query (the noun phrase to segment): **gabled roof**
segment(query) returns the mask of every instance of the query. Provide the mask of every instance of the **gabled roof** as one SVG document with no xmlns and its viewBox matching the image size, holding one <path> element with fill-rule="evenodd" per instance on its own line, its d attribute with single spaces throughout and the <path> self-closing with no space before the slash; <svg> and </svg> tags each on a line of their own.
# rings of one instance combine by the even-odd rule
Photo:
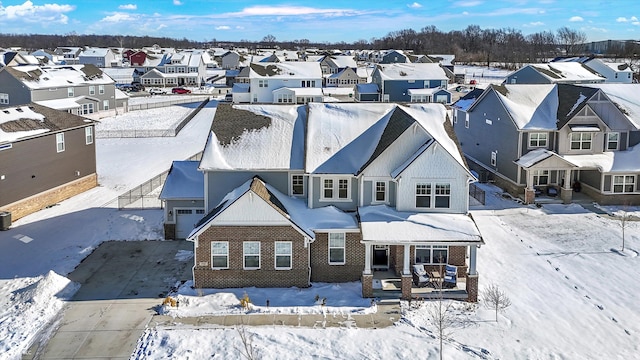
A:
<svg viewBox="0 0 640 360">
<path fill-rule="evenodd" d="M 591 84 L 585 85 L 586 87 L 601 90 L 618 108 L 635 128 L 640 130 L 640 84 L 630 84 L 609 83 L 605 84 Z"/>
<path fill-rule="evenodd" d="M 603 82 L 607 79 L 583 64 L 579 62 L 554 62 L 552 63 L 534 64 L 526 65 L 539 73 L 552 83 L 558 83 L 593 82 Z"/>
<path fill-rule="evenodd" d="M 166 200 L 204 200 L 204 176 L 202 172 L 198 171 L 198 161 L 173 161 L 173 162 L 159 196 L 159 199 Z"/>
<path fill-rule="evenodd" d="M 467 111 L 482 94 L 485 89 L 475 88 L 469 92 L 452 104 L 452 107 L 454 107 L 464 111 Z"/>
<path fill-rule="evenodd" d="M 327 55 L 322 58 L 326 62 L 334 64 L 336 67 L 341 69 L 346 68 L 356 68 L 357 64 L 353 56 L 346 56 L 342 55 L 334 56 Z"/>
<path fill-rule="evenodd" d="M 0 108 L 0 143 L 5 142 L 10 142 L 39 135 L 46 132 L 56 132 L 69 129 L 91 125 L 94 122 L 76 115 L 42 106 L 34 103 L 25 105 Z"/>
<path fill-rule="evenodd" d="M 356 84 L 356 88 L 358 93 L 363 94 L 378 94 L 379 90 L 378 85 L 374 83 L 366 83 L 364 84 Z"/>
<path fill-rule="evenodd" d="M 588 100 L 599 91 L 595 88 L 591 87 L 567 84 L 558 84 L 558 104 L 557 117 L 558 121 L 557 125 L 557 129 L 560 129 L 566 125 L 568 121 L 586 105 Z"/>
<path fill-rule="evenodd" d="M 333 206 L 310 209 L 303 200 L 287 196 L 265 182 L 257 176 L 229 192 L 213 210 L 197 223 L 195 228 L 186 239 L 191 240 L 207 229 L 209 224 L 218 216 L 241 198 L 250 192 L 256 195 L 285 218 L 301 233 L 313 240 L 315 236 L 314 230 L 349 229 L 358 229 L 358 224 L 354 216 L 344 212 Z"/>
<path fill-rule="evenodd" d="M 256 170 L 263 169 L 278 170 L 303 169 L 304 131 L 306 119 L 306 108 L 302 105 L 237 105 L 219 104 L 216 113 L 212 126 L 212 131 L 206 144 L 199 168 L 203 170 L 236 170 L 245 169 Z"/>
<path fill-rule="evenodd" d="M 380 74 L 382 80 L 448 80 L 446 73 L 438 63 L 396 63 L 392 64 L 378 64 L 376 69 Z"/>
<path fill-rule="evenodd" d="M 82 51 L 79 55 L 79 57 L 105 57 L 111 50 L 108 48 L 97 48 L 93 47 L 91 48 L 87 48 Z"/>
<path fill-rule="evenodd" d="M 493 92 L 509 114 L 516 127 L 522 130 L 556 130 L 557 126 L 556 122 L 558 105 L 557 86 L 552 84 L 537 84 L 497 85 L 491 84 L 479 99 L 486 97 L 489 92 Z M 480 101 L 476 101 L 468 110 L 472 110 Z"/>
<path fill-rule="evenodd" d="M 541 162 L 554 157 L 566 163 L 571 167 L 575 167 L 575 165 L 566 159 L 554 152 L 550 150 L 540 148 L 531 151 L 527 153 L 520 158 L 514 161 L 514 163 L 524 168 L 529 168 Z"/>
<path fill-rule="evenodd" d="M 263 78 L 286 79 L 322 79 L 322 71 L 319 63 L 315 62 L 274 62 L 270 63 L 252 63 L 249 65 L 250 71 L 249 78 Z"/>
<path fill-rule="evenodd" d="M 112 84 L 114 83 L 113 79 L 106 75 L 98 68 L 91 64 L 84 64 L 82 65 L 68 65 L 42 66 L 33 66 L 5 67 L 2 71 L 6 71 L 31 89 L 40 89 L 66 87 L 81 85 Z"/>
</svg>

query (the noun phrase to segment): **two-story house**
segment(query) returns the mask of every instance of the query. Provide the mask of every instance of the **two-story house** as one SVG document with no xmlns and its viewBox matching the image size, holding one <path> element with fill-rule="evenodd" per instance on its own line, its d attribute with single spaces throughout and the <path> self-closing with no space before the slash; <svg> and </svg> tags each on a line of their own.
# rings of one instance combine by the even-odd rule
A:
<svg viewBox="0 0 640 360">
<path fill-rule="evenodd" d="M 78 47 L 58 47 L 54 50 L 54 54 L 62 56 L 63 60 L 62 60 L 64 65 L 70 65 L 79 64 L 79 56 L 83 49 L 84 48 Z"/>
<path fill-rule="evenodd" d="M 251 63 L 248 68 L 250 99 L 250 103 L 292 103 L 321 102 L 323 97 L 322 88 L 323 79 L 320 64 L 317 62 L 279 62 L 275 63 Z"/>
<path fill-rule="evenodd" d="M 454 127 L 462 148 L 472 169 L 480 173 L 490 173 L 498 185 L 529 203 L 535 202 L 537 196 L 551 195 L 558 196 L 566 203 L 571 202 L 575 192 L 581 192 L 601 204 L 640 204 L 640 96 L 640 86 L 633 84 L 598 84 L 588 85 L 551 84 L 547 85 L 491 85 L 470 106 L 454 107 Z"/>
<path fill-rule="evenodd" d="M 118 60 L 116 55 L 111 49 L 107 48 L 87 47 L 78 55 L 78 64 L 91 64 L 99 68 L 103 68 L 115 66 L 118 66 Z"/>
<path fill-rule="evenodd" d="M 443 68 L 438 63 L 392 63 L 394 64 L 377 65 L 372 74 L 372 83 L 377 84 L 380 90 L 382 102 L 443 102 L 447 103 L 451 102 L 451 94 L 446 90 L 449 78 Z"/>
<path fill-rule="evenodd" d="M 0 210 L 11 212 L 12 219 L 17 219 L 59 202 L 97 186 L 94 127 L 94 122 L 82 117 L 31 103 L 17 106 L 0 106 Z"/>
<path fill-rule="evenodd" d="M 140 77 L 142 84 L 148 86 L 199 86 L 204 83 L 207 77 L 206 64 L 203 58 L 205 51 L 194 50 L 192 51 L 184 51 L 176 53 L 170 53 L 164 54 L 153 70 L 148 70 L 145 74 Z M 150 60 L 150 56 L 147 56 L 147 60 Z"/>
<path fill-rule="evenodd" d="M 115 82 L 92 64 L 82 65 L 28 66 L 7 67 L 0 69 L 0 105 L 19 105 L 33 102 L 45 106 L 96 119 L 113 115 L 117 106 Z"/>
<path fill-rule="evenodd" d="M 434 271 L 445 264 L 457 266 L 458 283 L 456 290 L 472 302 L 477 298 L 476 254 L 483 240 L 468 213 L 468 186 L 475 179 L 467 168 L 457 144 L 444 106 L 437 104 L 403 106 L 395 104 L 312 103 L 305 105 L 219 105 L 198 169 L 203 173 L 204 191 L 203 216 L 186 239 L 194 242 L 195 255 L 193 272 L 195 287 L 307 287 L 313 281 L 329 282 L 362 281 L 363 296 L 372 297 L 380 280 L 374 281 L 374 272 L 392 271 L 399 278 L 398 297 L 410 298 L 415 290 L 410 269 L 415 265 Z M 167 201 L 165 209 L 165 227 L 183 218 L 194 222 L 193 214 L 178 214 L 184 209 L 197 210 L 197 199 L 193 199 L 194 209 L 183 203 Z M 180 181 L 168 180 L 162 193 L 175 193 L 167 187 L 180 187 Z M 176 170 L 176 178 L 196 178 Z"/>
<path fill-rule="evenodd" d="M 506 84 L 579 84 L 602 83 L 606 81 L 606 78 L 590 68 L 579 62 L 553 62 L 551 63 L 531 64 L 523 67 L 515 71 L 508 75 L 505 81 Z"/>
</svg>

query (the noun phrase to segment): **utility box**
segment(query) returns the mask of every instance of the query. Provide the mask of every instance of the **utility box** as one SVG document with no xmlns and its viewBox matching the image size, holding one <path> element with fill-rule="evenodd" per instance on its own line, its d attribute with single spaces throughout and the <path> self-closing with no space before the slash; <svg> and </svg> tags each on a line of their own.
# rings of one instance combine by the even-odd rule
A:
<svg viewBox="0 0 640 360">
<path fill-rule="evenodd" d="M 0 211 L 0 230 L 4 231 L 9 229 L 11 225 L 11 213 L 6 211 Z"/>
</svg>

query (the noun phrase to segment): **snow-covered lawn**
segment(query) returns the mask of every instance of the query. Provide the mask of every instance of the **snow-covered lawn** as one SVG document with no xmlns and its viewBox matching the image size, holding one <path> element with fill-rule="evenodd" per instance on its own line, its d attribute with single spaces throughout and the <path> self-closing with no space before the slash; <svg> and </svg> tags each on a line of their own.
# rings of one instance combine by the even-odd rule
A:
<svg viewBox="0 0 640 360">
<path fill-rule="evenodd" d="M 172 128 L 199 105 L 199 103 L 188 103 L 186 104 L 169 106 L 143 110 L 132 111 L 119 115 L 100 119 L 96 126 L 96 131 L 98 135 L 103 131 L 108 130 L 162 130 Z M 170 113 L 173 116 L 165 116 Z"/>
</svg>

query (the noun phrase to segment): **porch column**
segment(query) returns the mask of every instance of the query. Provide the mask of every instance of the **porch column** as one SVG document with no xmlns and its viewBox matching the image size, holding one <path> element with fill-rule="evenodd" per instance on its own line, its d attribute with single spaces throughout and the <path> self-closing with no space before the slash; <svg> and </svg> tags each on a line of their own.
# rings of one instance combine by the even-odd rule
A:
<svg viewBox="0 0 640 360">
<path fill-rule="evenodd" d="M 525 190 L 524 199 L 525 204 L 531 204 L 535 203 L 535 191 L 533 185 L 533 173 L 532 171 L 527 169 L 526 172 L 526 186 Z"/>
<path fill-rule="evenodd" d="M 470 251 L 469 256 L 469 270 L 468 268 L 469 275 L 476 275 L 476 263 L 477 249 L 477 245 L 470 245 L 469 247 Z"/>
<path fill-rule="evenodd" d="M 571 170 L 570 169 L 566 170 L 565 169 L 564 184 L 564 185 L 561 190 L 560 195 L 562 200 L 564 204 L 568 204 L 571 203 L 572 199 L 572 193 L 573 191 L 571 185 Z"/>
<path fill-rule="evenodd" d="M 372 255 L 371 251 L 372 247 L 371 243 L 365 243 L 365 267 L 363 273 L 364 274 L 369 275 L 367 274 L 372 274 L 371 267 L 371 261 Z"/>
<path fill-rule="evenodd" d="M 403 263 L 403 275 L 411 275 L 410 266 L 410 245 L 403 245 L 404 250 Z"/>
</svg>

